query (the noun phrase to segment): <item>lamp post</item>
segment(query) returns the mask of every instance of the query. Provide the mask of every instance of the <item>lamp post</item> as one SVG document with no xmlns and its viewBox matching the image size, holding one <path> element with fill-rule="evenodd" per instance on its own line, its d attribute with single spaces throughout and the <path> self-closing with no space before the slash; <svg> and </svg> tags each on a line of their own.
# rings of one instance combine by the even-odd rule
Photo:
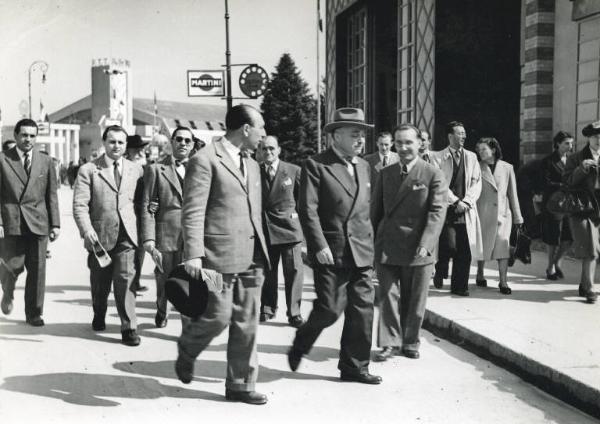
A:
<svg viewBox="0 0 600 424">
<path fill-rule="evenodd" d="M 32 107 L 31 100 L 32 102 L 31 87 L 31 78 L 32 72 L 37 66 L 42 72 L 42 83 L 46 83 L 46 74 L 48 70 L 49 66 L 47 62 L 40 60 L 35 60 L 30 66 L 28 70 L 28 83 L 29 115 L 29 119 L 33 118 L 32 117 Z"/>
<path fill-rule="evenodd" d="M 227 112 L 232 108 L 232 98 L 231 75 L 231 53 L 229 43 L 229 15 L 228 0 L 225 0 L 225 19 L 226 41 L 226 53 L 225 51 L 226 59 L 226 96 Z"/>
</svg>

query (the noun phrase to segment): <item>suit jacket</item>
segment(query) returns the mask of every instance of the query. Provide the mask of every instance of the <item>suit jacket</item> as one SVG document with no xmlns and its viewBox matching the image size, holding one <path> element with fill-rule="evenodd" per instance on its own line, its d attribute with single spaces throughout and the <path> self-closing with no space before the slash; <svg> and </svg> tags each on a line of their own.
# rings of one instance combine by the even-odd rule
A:
<svg viewBox="0 0 600 424">
<path fill-rule="evenodd" d="M 252 158 L 246 158 L 247 183 L 223 146 L 222 139 L 217 139 L 195 154 L 187 164 L 183 195 L 182 224 L 185 259 L 203 258 L 203 266 L 224 273 L 238 273 L 248 270 L 254 260 L 255 237 L 258 237 L 258 245 L 268 266 L 268 253 L 262 227 L 262 192 L 259 166 Z"/>
<path fill-rule="evenodd" d="M 450 190 L 448 190 L 448 201 L 449 205 L 453 204 L 461 200 L 470 206 L 465 215 L 466 230 L 468 235 L 471 254 L 473 260 L 481 260 L 482 256 L 482 241 L 481 228 L 477 208 L 477 201 L 480 195 L 482 186 L 480 166 L 476 154 L 463 148 L 465 169 L 465 194 L 464 198 L 460 199 Z M 444 175 L 447 184 L 450 184 L 452 177 L 454 162 L 450 149 L 449 147 L 437 152 L 430 152 L 432 163 L 441 170 Z"/>
<path fill-rule="evenodd" d="M 302 170 L 299 203 L 299 214 L 309 253 L 312 260 L 315 254 L 326 247 L 331 249 L 335 265 L 339 267 L 366 267 L 373 265 L 373 234 L 369 211 L 370 191 L 370 169 L 367 162 L 357 157 L 355 168 L 355 177 L 351 176 L 344 161 L 331 148 L 307 160 Z"/>
<path fill-rule="evenodd" d="M 46 154 L 36 151 L 32 151 L 30 173 L 29 178 L 15 148 L 0 153 L 0 225 L 3 226 L 5 235 L 22 235 L 22 219 L 29 229 L 34 235 L 47 236 L 51 227 L 60 227 L 60 221 L 57 194 L 57 179 L 54 165 L 51 157 Z"/>
<path fill-rule="evenodd" d="M 144 174 L 144 193 L 141 211 L 141 242 L 152 240 L 155 241 L 156 248 L 161 251 L 178 251 L 182 249 L 183 245 L 181 225 L 181 213 L 183 201 L 183 188 L 177 173 L 173 156 L 168 156 L 157 163 L 147 165 Z"/>
<path fill-rule="evenodd" d="M 301 242 L 303 238 L 301 227 L 297 211 L 297 201 L 299 192 L 300 182 L 301 168 L 293 164 L 279 160 L 278 167 L 272 183 L 269 183 L 265 165 L 261 165 L 262 196 L 263 204 L 263 222 L 265 230 L 265 234 L 270 245 L 274 245 Z"/>
<path fill-rule="evenodd" d="M 542 159 L 540 164 L 543 181 L 543 185 L 542 204 L 544 208 L 550 196 L 563 186 L 562 178 L 566 164 L 562 162 L 560 156 L 556 150 L 554 152 Z"/>
<path fill-rule="evenodd" d="M 485 163 L 480 163 L 482 174 L 482 191 L 477 203 L 481 223 L 483 248 L 483 258 L 486 260 L 504 258 L 508 258 L 510 254 L 508 248 L 512 225 L 523 223 L 516 187 L 516 179 L 512 165 L 502 160 L 498 160 L 493 175 L 489 166 Z"/>
<path fill-rule="evenodd" d="M 378 151 L 365 155 L 363 159 L 368 162 L 371 169 L 371 188 L 374 189 L 377 178 L 380 172 L 383 168 L 383 164 L 380 158 Z M 399 162 L 399 155 L 395 152 L 390 152 L 389 158 L 389 162 L 387 166 Z"/>
<path fill-rule="evenodd" d="M 434 263 L 436 257 L 435 253 L 439 238 L 446 217 L 448 188 L 441 171 L 423 160 L 418 158 L 407 176 L 401 181 L 401 165 L 397 163 L 382 170 L 375 186 L 371 203 L 371 220 L 376 231 L 375 242 L 375 262 L 383 264 L 401 266 L 418 266 Z M 424 247 L 430 254 L 423 258 L 414 258 L 418 247 Z"/>
<path fill-rule="evenodd" d="M 101 244 L 108 252 L 114 248 L 118 239 L 120 223 L 122 223 L 127 234 L 134 244 L 138 246 L 137 215 L 141 209 L 143 185 L 143 170 L 141 166 L 123 158 L 123 166 L 120 186 L 118 189 L 114 180 L 113 168 L 107 163 L 105 154 L 93 161 L 85 164 L 80 167 L 74 187 L 73 204 L 73 216 L 82 237 L 89 231 L 93 229 L 97 234 Z M 89 250 L 93 248 L 86 243 L 85 247 Z"/>
</svg>

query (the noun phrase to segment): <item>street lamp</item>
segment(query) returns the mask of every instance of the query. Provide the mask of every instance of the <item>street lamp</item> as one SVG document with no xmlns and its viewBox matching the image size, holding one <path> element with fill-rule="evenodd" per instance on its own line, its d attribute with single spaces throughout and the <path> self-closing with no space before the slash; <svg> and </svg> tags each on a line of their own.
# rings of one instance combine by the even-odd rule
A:
<svg viewBox="0 0 600 424">
<path fill-rule="evenodd" d="M 40 60 L 35 60 L 30 66 L 28 72 L 28 83 L 29 105 L 29 118 L 32 119 L 32 107 L 31 100 L 32 102 L 31 89 L 31 78 L 32 72 L 37 66 L 42 72 L 42 83 L 46 83 L 46 74 L 48 70 L 49 66 L 47 62 Z"/>
</svg>

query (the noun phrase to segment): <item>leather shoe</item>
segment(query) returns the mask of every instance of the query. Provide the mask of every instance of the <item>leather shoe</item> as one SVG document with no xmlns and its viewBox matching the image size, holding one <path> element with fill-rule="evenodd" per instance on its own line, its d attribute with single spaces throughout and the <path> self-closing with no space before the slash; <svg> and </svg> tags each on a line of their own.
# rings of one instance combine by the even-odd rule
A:
<svg viewBox="0 0 600 424">
<path fill-rule="evenodd" d="M 26 322 L 30 325 L 36 327 L 40 327 L 45 325 L 45 324 L 43 320 L 40 316 L 36 316 L 34 317 L 30 317 L 26 318 Z"/>
<path fill-rule="evenodd" d="M 457 290 L 451 290 L 451 294 L 453 294 L 459 296 L 466 297 L 470 296 L 470 294 L 468 290 L 461 291 Z"/>
<path fill-rule="evenodd" d="M 102 331 L 106 329 L 105 318 L 104 316 L 96 315 L 95 314 L 92 323 L 92 327 L 94 331 Z"/>
<path fill-rule="evenodd" d="M 588 291 L 587 291 L 585 296 L 586 298 L 586 302 L 592 304 L 596 302 L 597 300 L 597 295 L 594 291 L 590 290 Z"/>
<path fill-rule="evenodd" d="M 420 357 L 419 351 L 410 349 L 404 349 L 402 352 L 405 357 L 412 359 L 419 359 Z"/>
<path fill-rule="evenodd" d="M 141 340 L 134 329 L 130 329 L 128 330 L 122 331 L 122 344 L 124 344 L 128 346 L 137 346 L 140 344 Z"/>
<path fill-rule="evenodd" d="M 487 280 L 485 279 L 478 280 L 480 279 L 476 280 L 476 285 L 479 287 L 487 287 Z"/>
<path fill-rule="evenodd" d="M 260 313 L 259 320 L 261 322 L 265 322 L 272 319 L 274 316 L 275 315 L 264 313 Z"/>
<path fill-rule="evenodd" d="M 508 295 L 510 295 L 512 292 L 511 288 L 507 285 L 505 286 L 499 286 L 499 290 L 501 294 Z"/>
<path fill-rule="evenodd" d="M 346 373 L 342 372 L 340 376 L 340 380 L 351 382 L 357 382 L 365 384 L 369 384 L 376 385 L 382 383 L 382 378 L 379 376 L 373 375 L 367 372 L 355 373 Z"/>
<path fill-rule="evenodd" d="M 175 371 L 178 378 L 181 382 L 185 384 L 189 384 L 193 380 L 194 372 L 194 363 L 184 360 L 180 354 L 175 363 Z"/>
<path fill-rule="evenodd" d="M 552 281 L 556 281 L 558 278 L 558 276 L 556 272 L 551 274 L 547 270 L 546 273 L 546 279 Z"/>
<path fill-rule="evenodd" d="M 6 293 L 4 293 L 2 299 L 0 303 L 1 311 L 2 309 L 3 314 L 8 315 L 12 312 L 13 308 L 13 303 L 12 301 Z"/>
<path fill-rule="evenodd" d="M 295 372 L 298 368 L 302 359 L 303 356 L 304 355 L 292 347 L 288 352 L 288 363 L 290 367 L 291 370 Z"/>
<path fill-rule="evenodd" d="M 443 278 L 438 276 L 434 276 L 433 279 L 434 287 L 438 289 L 444 288 L 443 287 Z"/>
<path fill-rule="evenodd" d="M 162 328 L 166 327 L 168 321 L 168 317 L 164 314 L 160 312 L 157 312 L 155 318 L 155 324 L 157 328 Z"/>
<path fill-rule="evenodd" d="M 289 325 L 295 328 L 299 328 L 304 322 L 304 320 L 301 315 L 297 315 L 289 318 L 288 317 L 288 321 Z"/>
<path fill-rule="evenodd" d="M 374 356 L 373 360 L 376 362 L 383 362 L 393 356 L 396 350 L 396 348 L 392 346 L 384 346 L 381 351 L 376 353 Z"/>
<path fill-rule="evenodd" d="M 266 395 L 259 393 L 255 391 L 233 391 L 226 388 L 226 392 L 225 396 L 227 400 L 241 402 L 249 404 L 258 405 L 266 404 L 268 399 Z"/>
<path fill-rule="evenodd" d="M 564 279 L 564 274 L 562 270 L 562 269 L 555 265 L 555 274 L 558 279 Z"/>
<path fill-rule="evenodd" d="M 148 291 L 148 287 L 147 286 L 139 285 L 135 288 L 136 293 L 137 292 L 144 292 Z"/>
</svg>

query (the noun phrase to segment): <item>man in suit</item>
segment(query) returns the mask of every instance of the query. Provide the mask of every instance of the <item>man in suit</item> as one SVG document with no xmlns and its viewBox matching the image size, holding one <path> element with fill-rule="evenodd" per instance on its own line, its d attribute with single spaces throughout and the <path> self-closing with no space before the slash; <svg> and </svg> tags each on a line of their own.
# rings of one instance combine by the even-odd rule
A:
<svg viewBox="0 0 600 424">
<path fill-rule="evenodd" d="M 281 257 L 285 286 L 285 293 L 288 321 L 290 325 L 297 328 L 303 323 L 300 309 L 302 297 L 303 275 L 303 264 L 301 250 L 301 243 L 303 239 L 296 203 L 298 198 L 301 168 L 297 166 L 278 159 L 281 151 L 276 137 L 268 136 L 260 143 L 258 151 L 263 160 L 261 167 L 261 177 L 263 193 L 263 222 L 270 258 L 271 268 L 266 274 L 261 297 L 261 310 L 260 321 L 264 322 L 275 317 L 278 305 L 278 266 Z"/>
<path fill-rule="evenodd" d="M 371 169 L 371 187 L 373 190 L 378 175 L 381 169 L 387 166 L 399 162 L 398 154 L 391 150 L 393 144 L 391 132 L 382 132 L 378 134 L 377 143 L 377 147 L 378 151 L 365 155 L 364 158 L 369 164 Z"/>
<path fill-rule="evenodd" d="M 357 157 L 355 146 L 364 142 L 365 130 L 373 126 L 365 123 L 363 110 L 353 108 L 341 108 L 334 113 L 334 121 L 325 126 L 324 130 L 331 133 L 333 142 L 331 147 L 307 160 L 302 170 L 299 203 L 299 212 L 310 259 L 313 263 L 316 298 L 310 315 L 305 323 L 298 329 L 292 346 L 288 353 L 288 362 L 293 372 L 297 369 L 303 356 L 308 354 L 322 330 L 335 323 L 343 312 L 345 316 L 338 367 L 342 380 L 371 384 L 381 384 L 381 377 L 370 374 L 368 369 L 372 336 L 374 289 L 371 282 L 373 259 L 373 233 L 369 214 L 370 186 L 370 170 L 367 162 Z"/>
<path fill-rule="evenodd" d="M 54 165 L 51 157 L 34 149 L 38 128 L 34 120 L 24 119 L 16 123 L 14 131 L 16 146 L 0 154 L 0 239 L 2 239 L 2 255 L 3 265 L 0 273 L 3 295 L 0 305 L 3 313 L 8 316 L 12 311 L 15 285 L 19 275 L 27 268 L 27 275 L 25 285 L 25 308 L 26 322 L 33 326 L 43 326 L 44 322 L 42 318 L 45 289 L 46 271 L 46 253 L 48 240 L 55 241 L 60 233 L 60 223 L 57 194 L 57 179 Z"/>
<path fill-rule="evenodd" d="M 431 154 L 430 150 L 431 146 L 431 138 L 430 133 L 424 130 L 421 130 L 419 153 L 420 157 L 427 163 L 431 163 Z"/>
<path fill-rule="evenodd" d="M 114 289 L 114 297 L 121 324 L 122 343 L 129 346 L 139 346 L 140 339 L 136 331 L 135 295 L 132 285 L 135 272 L 134 261 L 138 240 L 136 213 L 141 209 L 143 181 L 143 171 L 141 166 L 124 158 L 127 134 L 123 128 L 117 125 L 113 125 L 106 128 L 102 136 L 105 153 L 98 158 L 81 166 L 74 188 L 73 203 L 73 215 L 86 249 L 89 251 L 88 259 L 94 316 L 92 324 L 93 331 L 102 331 L 106 329 L 105 320 L 108 298 L 112 285 Z M 102 251 L 106 251 L 111 263 L 103 267 L 96 256 L 104 256 Z"/>
<path fill-rule="evenodd" d="M 441 151 L 432 153 L 434 164 L 442 170 L 446 181 L 449 185 L 448 200 L 449 204 L 445 224 L 440 237 L 439 246 L 439 257 L 435 267 L 434 284 L 436 288 L 443 288 L 443 279 L 448 277 L 449 259 L 453 259 L 451 282 L 451 293 L 461 296 L 469 296 L 468 283 L 471 261 L 483 259 L 481 231 L 477 209 L 477 200 L 480 196 L 482 184 L 481 177 L 481 171 L 476 154 L 464 149 L 464 143 L 466 139 L 466 133 L 463 123 L 452 121 L 446 125 L 446 130 L 449 146 Z"/>
<path fill-rule="evenodd" d="M 187 167 L 184 188 L 182 218 L 185 269 L 194 278 L 201 278 L 204 267 L 223 274 L 224 287 L 222 292 L 209 294 L 207 310 L 199 318 L 183 323 L 181 336 L 178 342 L 179 353 L 175 366 L 177 377 L 186 384 L 193 380 L 194 362 L 198 355 L 228 326 L 226 399 L 253 404 L 265 404 L 268 397 L 255 391 L 258 372 L 257 343 L 261 288 L 264 277 L 264 268 L 268 268 L 268 253 L 263 232 L 261 213 L 262 192 L 259 166 L 247 153 L 256 149 L 260 140 L 265 136 L 264 121 L 259 111 L 249 105 L 236 105 L 226 115 L 226 134 L 205 147 L 191 158 Z"/>
<path fill-rule="evenodd" d="M 182 252 L 183 246 L 181 224 L 181 213 L 183 198 L 183 182 L 188 159 L 194 145 L 192 131 L 187 127 L 179 126 L 172 132 L 171 145 L 172 154 L 166 157 L 157 163 L 148 165 L 145 170 L 144 177 L 144 194 L 141 213 L 141 238 L 144 248 L 160 266 L 155 268 L 155 273 L 157 292 L 155 324 L 159 328 L 166 327 L 169 309 L 165 291 L 165 283 L 172 270 L 182 261 Z"/>
<path fill-rule="evenodd" d="M 394 131 L 395 145 L 401 161 L 382 170 L 373 191 L 371 206 L 371 218 L 375 232 L 375 260 L 380 286 L 381 299 L 378 344 L 383 350 L 375 355 L 375 360 L 385 361 L 400 349 L 405 356 L 415 359 L 419 357 L 419 334 L 425 311 L 429 283 L 435 260 L 439 235 L 444 223 L 447 206 L 447 186 L 441 171 L 419 157 L 420 138 L 418 129 L 411 124 L 403 124 Z"/>
</svg>

